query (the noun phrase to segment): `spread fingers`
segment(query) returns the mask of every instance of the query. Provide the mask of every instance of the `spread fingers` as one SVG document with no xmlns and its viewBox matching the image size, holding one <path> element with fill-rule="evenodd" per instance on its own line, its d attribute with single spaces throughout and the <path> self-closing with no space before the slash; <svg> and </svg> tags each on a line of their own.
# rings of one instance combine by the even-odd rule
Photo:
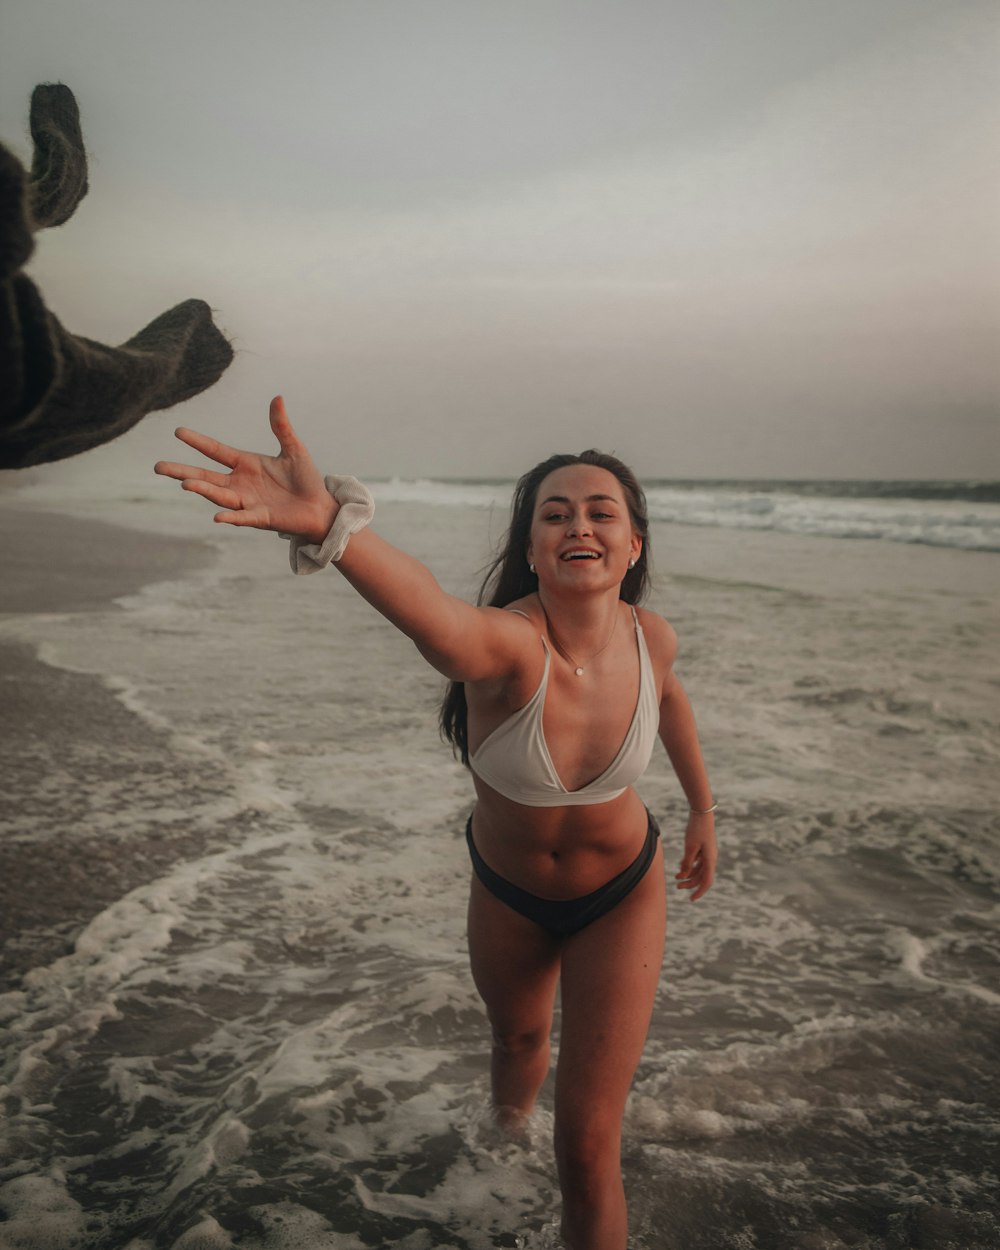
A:
<svg viewBox="0 0 1000 1250">
<path fill-rule="evenodd" d="M 196 466 L 186 465 L 178 462 L 160 461 L 154 465 L 154 472 L 161 475 L 171 477 L 181 481 L 196 480 L 205 482 L 215 486 L 224 487 L 228 485 L 230 474 L 222 473 Z"/>
<path fill-rule="evenodd" d="M 175 430 L 176 437 L 202 454 L 230 468 L 235 466 L 241 453 L 236 449 L 212 437 L 185 427 L 180 427 Z"/>
<path fill-rule="evenodd" d="M 242 502 L 238 493 L 232 489 L 206 481 L 193 478 L 185 478 L 182 482 L 183 489 L 202 496 L 217 506 L 232 511 L 242 509 Z"/>
</svg>

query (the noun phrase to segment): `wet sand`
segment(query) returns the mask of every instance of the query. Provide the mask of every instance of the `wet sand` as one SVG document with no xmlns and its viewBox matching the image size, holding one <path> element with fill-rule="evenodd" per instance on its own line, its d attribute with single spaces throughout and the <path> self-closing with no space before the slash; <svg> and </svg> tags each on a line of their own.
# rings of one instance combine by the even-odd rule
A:
<svg viewBox="0 0 1000 1250">
<path fill-rule="evenodd" d="M 148 583 L 166 580 L 211 561 L 213 554 L 209 543 L 177 539 L 50 512 L 0 507 L 0 614 L 19 613 L 74 612 L 104 609 L 113 599 L 133 593 Z"/>
<path fill-rule="evenodd" d="M 98 780 L 125 812 L 141 791 L 162 789 L 164 800 L 177 798 L 191 779 L 164 770 L 164 737 L 130 713 L 98 677 L 50 667 L 37 659 L 30 644 L 3 640 L 0 633 L 0 757 L 4 762 L 4 781 L 0 798 L 0 992 L 27 970 L 67 952 L 82 927 L 113 900 L 161 873 L 172 861 L 204 852 L 205 835 L 179 828 L 166 832 L 161 822 L 144 829 L 141 797 L 135 819 L 122 821 L 129 852 L 105 834 L 89 836 L 87 794 Z M 112 600 L 208 563 L 214 555 L 208 543 L 174 539 L 52 513 L 0 508 L 0 631 L 4 615 L 115 610 Z M 55 831 L 42 842 L 37 839 L 41 824 Z M 58 776 L 53 776 L 52 758 L 59 759 Z M 101 744 L 115 742 L 113 757 Z"/>
</svg>

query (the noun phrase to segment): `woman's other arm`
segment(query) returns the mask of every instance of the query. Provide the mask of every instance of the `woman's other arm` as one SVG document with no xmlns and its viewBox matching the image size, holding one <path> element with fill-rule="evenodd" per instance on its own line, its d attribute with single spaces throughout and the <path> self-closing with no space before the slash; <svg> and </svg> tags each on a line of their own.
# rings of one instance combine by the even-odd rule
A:
<svg viewBox="0 0 1000 1250">
<path fill-rule="evenodd" d="M 468 681 L 499 677 L 513 668 L 526 622 L 516 615 L 491 608 L 477 608 L 445 592 L 427 567 L 367 529 L 353 535 L 337 567 L 361 595 L 415 643 L 426 659 L 449 679 Z M 206 435 L 182 428 L 176 431 L 178 439 L 230 470 L 225 472 L 167 461 L 157 462 L 154 472 L 180 480 L 184 489 L 203 496 L 221 509 L 214 517 L 216 522 L 272 530 L 322 544 L 336 517 L 339 505 L 332 499 L 305 445 L 295 435 L 280 396 L 270 405 L 270 425 L 280 447 L 277 457 L 239 450 Z"/>
<path fill-rule="evenodd" d="M 714 801 L 698 737 L 693 710 L 679 679 L 671 668 L 666 677 L 661 694 L 659 735 L 686 796 L 691 810 L 687 824 L 683 857 L 676 878 L 677 888 L 693 891 L 691 897 L 693 901 L 703 896 L 714 882 L 717 856 L 714 822 L 714 812 L 705 810 L 713 807 Z"/>
</svg>

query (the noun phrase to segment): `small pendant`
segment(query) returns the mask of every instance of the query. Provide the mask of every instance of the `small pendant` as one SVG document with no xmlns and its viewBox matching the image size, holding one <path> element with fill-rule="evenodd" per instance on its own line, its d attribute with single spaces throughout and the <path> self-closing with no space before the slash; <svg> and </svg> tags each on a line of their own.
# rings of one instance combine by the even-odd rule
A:
<svg viewBox="0 0 1000 1250">
<path fill-rule="evenodd" d="M 575 675 L 579 677 L 584 675 L 584 668 L 579 666 L 575 668 Z"/>
</svg>

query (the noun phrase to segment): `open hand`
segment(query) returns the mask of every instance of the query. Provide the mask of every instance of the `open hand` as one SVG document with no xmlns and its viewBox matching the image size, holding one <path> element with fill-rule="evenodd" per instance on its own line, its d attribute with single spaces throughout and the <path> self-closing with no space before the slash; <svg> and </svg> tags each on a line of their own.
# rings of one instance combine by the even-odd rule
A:
<svg viewBox="0 0 1000 1250">
<path fill-rule="evenodd" d="M 266 529 L 303 537 L 310 542 L 323 542 L 339 507 L 326 490 L 323 479 L 304 444 L 294 434 L 282 397 L 272 399 L 269 415 L 270 426 L 281 448 L 277 457 L 236 449 L 211 437 L 183 427 L 176 430 L 176 436 L 185 444 L 231 470 L 226 472 L 161 460 L 154 467 L 155 473 L 180 480 L 183 489 L 203 496 L 224 510 L 215 513 L 215 522 Z"/>
</svg>

